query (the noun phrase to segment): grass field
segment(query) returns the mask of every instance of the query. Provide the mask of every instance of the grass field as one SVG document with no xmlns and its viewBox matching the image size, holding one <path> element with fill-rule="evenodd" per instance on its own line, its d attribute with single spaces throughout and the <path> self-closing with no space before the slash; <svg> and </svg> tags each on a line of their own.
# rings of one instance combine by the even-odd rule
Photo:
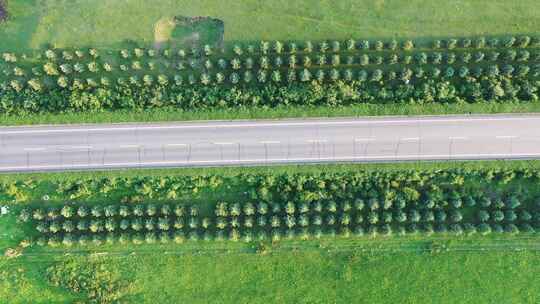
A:
<svg viewBox="0 0 540 304">
<path fill-rule="evenodd" d="M 225 41 L 243 41 L 267 39 L 292 40 L 344 39 L 349 37 L 374 38 L 415 38 L 486 35 L 525 34 L 535 33 L 540 25 L 540 20 L 536 17 L 540 11 L 540 2 L 532 0 L 511 1 L 499 0 L 467 0 L 445 1 L 419 0 L 406 1 L 396 0 L 379 0 L 293 1 L 277 0 L 267 1 L 243 0 L 228 2 L 213 0 L 190 1 L 186 0 L 97 0 L 93 1 L 79 0 L 66 1 L 48 0 L 9 0 L 10 21 L 0 26 L 0 37 L 3 41 L 1 49 L 37 48 L 47 43 L 60 47 L 71 46 L 88 46 L 117 47 L 126 39 L 149 43 L 153 42 L 153 26 L 160 18 L 173 15 L 196 16 L 211 16 L 225 21 Z"/>
<path fill-rule="evenodd" d="M 456 241 L 403 240 L 398 243 L 388 240 L 365 240 L 360 247 L 351 247 L 347 241 L 334 241 L 325 248 L 303 248 L 298 244 L 289 244 L 290 248 L 277 248 L 273 252 L 263 255 L 252 252 L 242 253 L 238 252 L 218 253 L 203 250 L 193 254 L 169 254 L 155 250 L 133 254 L 126 250 L 122 253 L 97 256 L 77 255 L 73 257 L 51 254 L 45 250 L 31 250 L 28 255 L 14 260 L 0 260 L 0 297 L 11 299 L 10 303 L 26 303 L 30 297 L 36 303 L 70 303 L 75 299 L 84 299 L 84 295 L 72 293 L 60 288 L 48 285 L 44 275 L 46 267 L 72 258 L 79 267 L 83 267 L 90 261 L 98 261 L 107 269 L 116 269 L 123 280 L 131 284 L 130 290 L 124 294 L 125 303 L 277 303 L 470 303 L 537 303 L 540 299 L 540 293 L 536 287 L 540 281 L 536 274 L 540 271 L 540 254 L 534 250 L 509 250 L 504 247 L 517 243 L 529 243 L 529 248 L 533 248 L 535 240 L 497 239 L 483 241 L 473 238 Z M 429 248 L 434 244 L 445 244 L 448 251 L 437 253 Z M 235 247 L 250 249 L 247 245 L 241 244 Z"/>
</svg>

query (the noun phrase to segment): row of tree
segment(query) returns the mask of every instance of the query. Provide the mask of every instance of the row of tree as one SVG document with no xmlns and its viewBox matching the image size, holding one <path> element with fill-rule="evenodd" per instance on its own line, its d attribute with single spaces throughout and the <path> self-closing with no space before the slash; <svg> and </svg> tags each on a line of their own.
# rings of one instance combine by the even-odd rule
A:
<svg viewBox="0 0 540 304">
<path fill-rule="evenodd" d="M 245 45 L 237 44 L 233 45 L 229 51 L 206 44 L 202 48 L 194 47 L 188 50 L 184 49 L 166 49 L 159 51 L 152 48 L 148 49 L 137 47 L 130 49 L 123 49 L 119 51 L 119 57 L 124 59 L 149 57 L 150 58 L 161 56 L 168 58 L 175 57 L 185 58 L 190 56 L 197 57 L 202 55 L 207 56 L 212 56 L 231 52 L 238 56 L 260 53 L 265 54 L 287 54 L 321 52 L 322 53 L 331 52 L 335 53 L 344 51 L 367 50 L 373 50 L 377 51 L 388 50 L 394 51 L 399 49 L 408 50 L 415 48 L 416 43 L 411 40 L 398 41 L 394 39 L 387 41 L 377 41 L 348 39 L 344 41 L 320 41 L 316 42 L 308 41 L 297 42 L 293 41 L 286 42 L 278 41 L 260 41 L 258 45 L 252 44 Z M 515 48 L 540 47 L 540 37 L 521 36 L 517 37 L 510 36 L 503 38 L 494 37 L 490 38 L 480 37 L 474 39 L 466 38 L 457 39 L 453 38 L 443 40 L 435 39 L 428 45 L 421 45 L 420 48 L 443 49 L 453 50 L 459 48 L 465 49 L 504 48 Z M 101 54 L 97 49 L 91 48 L 86 50 L 48 49 L 38 55 L 54 61 L 59 60 L 70 61 L 76 59 L 87 58 L 98 59 Z M 17 62 L 18 56 L 13 53 L 3 53 L 2 59 L 7 62 Z"/>
<path fill-rule="evenodd" d="M 516 234 L 520 232 L 525 233 L 536 233 L 540 227 L 535 228 L 527 223 L 518 225 L 514 224 L 491 224 L 481 223 L 477 225 L 468 223 L 462 224 L 457 223 L 449 224 L 442 223 L 434 225 L 429 223 L 419 225 L 415 224 L 395 226 L 389 224 L 377 225 L 371 225 L 366 227 L 358 226 L 353 229 L 346 226 L 337 229 L 332 227 L 292 228 L 265 230 L 246 230 L 232 229 L 228 231 L 221 230 L 213 232 L 208 230 L 204 232 L 193 230 L 187 233 L 180 231 L 169 232 L 165 231 L 159 232 L 152 231 L 144 232 L 114 232 L 90 234 L 75 234 L 71 233 L 48 235 L 42 235 L 35 239 L 37 244 L 43 246 L 47 245 L 52 246 L 92 245 L 135 244 L 153 244 L 160 243 L 164 244 L 173 242 L 179 244 L 189 241 L 242 241 L 246 242 L 272 240 L 277 241 L 284 239 L 298 239 L 302 240 L 341 237 L 364 237 L 389 236 L 393 234 L 404 235 L 422 233 L 428 235 L 434 234 L 469 235 L 477 233 L 487 235 L 493 232 Z"/>
<path fill-rule="evenodd" d="M 78 206 L 71 204 L 60 207 L 40 208 L 22 208 L 19 214 L 19 219 L 25 223 L 33 219 L 38 221 L 46 219 L 50 220 L 80 218 L 78 219 L 92 218 L 96 219 L 103 218 L 114 218 L 143 217 L 174 216 L 178 218 L 189 216 L 194 217 L 199 215 L 199 208 L 196 206 L 175 205 L 165 204 L 161 205 L 151 204 L 140 204 L 132 206 L 124 205 L 111 205 L 103 206 L 97 205 L 90 207 L 82 205 Z"/>
<path fill-rule="evenodd" d="M 173 84 L 179 86 L 188 84 L 192 86 L 200 85 L 204 86 L 230 84 L 234 85 L 243 84 L 251 84 L 307 82 L 315 81 L 322 82 L 352 81 L 363 82 L 402 81 L 408 83 L 411 79 L 422 80 L 438 79 L 442 78 L 449 81 L 454 78 L 459 79 L 477 80 L 482 77 L 508 77 L 525 78 L 529 76 L 540 77 L 540 65 L 531 66 L 525 65 L 514 66 L 510 65 L 492 65 L 485 68 L 478 66 L 471 70 L 468 66 L 454 67 L 450 66 L 444 69 L 434 67 L 425 69 L 420 66 L 414 69 L 406 68 L 399 70 L 386 70 L 376 69 L 372 70 L 360 69 L 304 69 L 298 70 L 290 69 L 286 71 L 274 70 L 275 71 L 260 70 L 253 72 L 248 70 L 241 73 L 233 72 L 228 74 L 220 72 L 182 75 L 178 74 L 172 77 L 162 74 L 156 76 L 152 75 L 132 76 L 128 78 L 120 77 L 115 78 L 103 77 L 98 79 L 92 78 L 71 78 L 67 76 L 61 76 L 55 79 L 47 78 L 33 78 L 28 80 L 14 79 L 9 82 L 9 87 L 17 92 L 21 92 L 26 87 L 38 92 L 48 89 L 62 89 L 77 90 L 94 89 L 98 87 L 125 86 L 143 86 L 150 87 L 157 86 L 166 87 Z"/>
<path fill-rule="evenodd" d="M 167 72 L 176 70 L 181 71 L 189 69 L 199 72 L 210 71 L 217 69 L 227 71 L 250 70 L 257 69 L 264 70 L 281 69 L 286 68 L 291 69 L 310 68 L 315 66 L 322 67 L 346 67 L 354 65 L 364 66 L 391 65 L 399 64 L 408 65 L 444 64 L 451 65 L 458 63 L 467 64 L 477 64 L 485 62 L 527 62 L 532 57 L 528 50 L 508 50 L 502 54 L 495 51 L 486 54 L 482 52 L 470 53 L 466 52 L 457 56 L 452 52 L 446 53 L 436 52 L 432 53 L 420 52 L 413 55 L 399 55 L 395 53 L 386 56 L 363 54 L 359 56 L 350 55 L 346 56 L 338 54 L 330 55 L 322 54 L 314 57 L 307 55 L 301 56 L 291 55 L 285 58 L 280 56 L 272 57 L 263 56 L 259 58 L 233 58 L 229 60 L 223 58 L 215 60 L 209 59 L 199 59 L 193 58 L 186 61 L 170 62 L 151 61 L 144 63 L 137 60 L 133 61 L 128 64 L 117 64 L 109 62 L 100 62 L 96 61 L 58 64 L 50 61 L 41 66 L 30 67 L 31 73 L 19 64 L 2 70 L 6 77 L 40 77 L 44 75 L 53 76 L 85 75 L 89 77 L 98 74 L 125 72 L 133 74 L 142 71 L 146 72 L 153 71 L 160 73 L 171 74 Z M 534 55 L 533 61 L 540 61 L 540 53 Z"/>
</svg>

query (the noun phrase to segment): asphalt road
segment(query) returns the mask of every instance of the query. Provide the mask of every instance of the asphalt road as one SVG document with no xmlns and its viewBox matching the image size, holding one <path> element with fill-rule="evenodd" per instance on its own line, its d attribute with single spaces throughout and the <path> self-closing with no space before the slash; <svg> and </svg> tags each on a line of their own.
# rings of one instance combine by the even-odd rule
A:
<svg viewBox="0 0 540 304">
<path fill-rule="evenodd" d="M 357 162 L 420 160 L 510 159 L 540 158 L 540 115 L 525 115 L 521 116 L 463 116 L 392 118 L 294 120 L 270 121 L 225 121 L 155 124 L 69 125 L 29 127 L 0 127 L 0 172 L 41 171 L 76 169 L 194 166 L 243 165 L 288 163 Z"/>
</svg>

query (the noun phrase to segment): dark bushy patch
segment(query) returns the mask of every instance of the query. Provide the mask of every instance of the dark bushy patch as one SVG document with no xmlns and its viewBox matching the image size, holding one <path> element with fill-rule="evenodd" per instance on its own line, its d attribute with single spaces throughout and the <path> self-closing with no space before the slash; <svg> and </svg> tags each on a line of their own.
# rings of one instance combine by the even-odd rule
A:
<svg viewBox="0 0 540 304">
<path fill-rule="evenodd" d="M 8 15 L 7 8 L 7 0 L 0 0 L 0 22 L 5 22 L 3 21 L 7 20 Z"/>
</svg>

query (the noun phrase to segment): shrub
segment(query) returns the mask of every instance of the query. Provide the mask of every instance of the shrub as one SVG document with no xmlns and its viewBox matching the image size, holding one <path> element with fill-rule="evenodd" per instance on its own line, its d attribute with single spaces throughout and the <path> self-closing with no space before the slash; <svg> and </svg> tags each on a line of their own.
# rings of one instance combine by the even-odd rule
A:
<svg viewBox="0 0 540 304">
<path fill-rule="evenodd" d="M 410 40 L 406 40 L 403 44 L 403 50 L 408 51 L 412 50 L 414 47 L 414 43 Z"/>
<path fill-rule="evenodd" d="M 465 39 L 461 39 L 461 47 L 466 49 L 471 47 L 472 43 L 471 39 L 467 38 L 463 38 Z"/>
<path fill-rule="evenodd" d="M 514 37 L 508 37 L 506 38 L 505 38 L 503 42 L 503 46 L 507 48 L 513 47 L 516 41 L 516 38 Z"/>
<path fill-rule="evenodd" d="M 516 42 L 517 46 L 517 47 L 524 48 L 528 47 L 531 41 L 531 38 L 528 36 L 522 36 L 518 38 Z"/>
<path fill-rule="evenodd" d="M 392 39 L 392 40 L 388 42 L 387 47 L 389 50 L 393 50 L 393 51 L 397 50 L 398 46 L 398 42 L 394 39 Z"/>
<path fill-rule="evenodd" d="M 457 45 L 458 41 L 455 39 L 450 39 L 446 41 L 446 48 L 452 50 L 450 49 L 455 49 Z"/>
<path fill-rule="evenodd" d="M 59 75 L 58 69 L 56 64 L 52 62 L 48 62 L 43 66 L 43 70 L 47 75 L 51 76 L 55 76 Z"/>
<path fill-rule="evenodd" d="M 494 48 L 498 47 L 499 45 L 499 39 L 495 38 L 491 38 L 488 42 L 488 46 Z"/>
<path fill-rule="evenodd" d="M 341 46 L 339 41 L 332 41 L 332 52 L 336 52 L 336 53 L 340 51 Z"/>
<path fill-rule="evenodd" d="M 350 39 L 346 41 L 346 47 L 348 51 L 354 51 L 356 48 L 356 41 L 352 39 Z"/>
</svg>

